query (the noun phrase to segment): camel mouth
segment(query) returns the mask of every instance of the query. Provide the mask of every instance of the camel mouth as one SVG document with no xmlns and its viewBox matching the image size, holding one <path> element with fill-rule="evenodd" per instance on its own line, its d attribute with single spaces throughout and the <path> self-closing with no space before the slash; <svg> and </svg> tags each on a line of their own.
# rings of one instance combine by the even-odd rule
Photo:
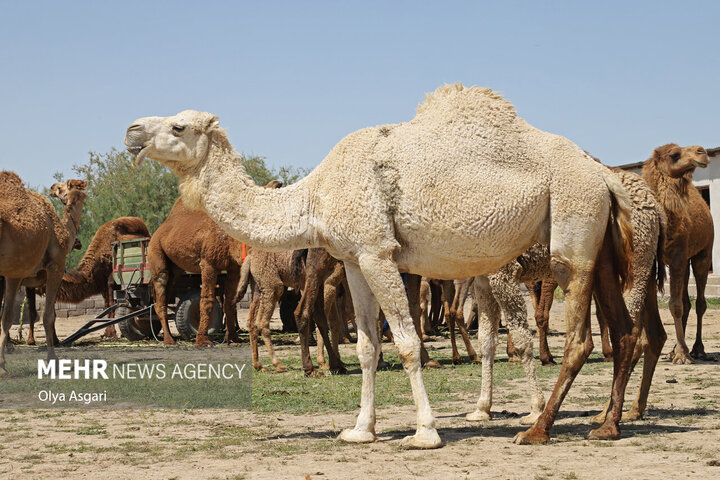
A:
<svg viewBox="0 0 720 480">
<path fill-rule="evenodd" d="M 133 156 L 132 162 L 133 166 L 137 167 L 141 166 L 147 154 L 147 149 L 143 146 L 133 146 L 126 148 Z"/>
<path fill-rule="evenodd" d="M 706 160 L 700 161 L 696 160 L 693 160 L 693 163 L 696 167 L 705 168 L 707 167 L 709 162 Z"/>
</svg>

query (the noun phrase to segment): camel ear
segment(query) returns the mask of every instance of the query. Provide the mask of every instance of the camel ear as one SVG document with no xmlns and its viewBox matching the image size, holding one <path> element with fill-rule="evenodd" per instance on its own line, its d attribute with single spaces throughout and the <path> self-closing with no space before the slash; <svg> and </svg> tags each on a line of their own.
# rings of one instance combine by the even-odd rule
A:
<svg viewBox="0 0 720 480">
<path fill-rule="evenodd" d="M 206 114 L 209 116 L 205 120 L 204 125 L 204 129 L 202 129 L 206 132 L 209 132 L 219 127 L 219 117 L 215 115 L 210 114 Z"/>
</svg>

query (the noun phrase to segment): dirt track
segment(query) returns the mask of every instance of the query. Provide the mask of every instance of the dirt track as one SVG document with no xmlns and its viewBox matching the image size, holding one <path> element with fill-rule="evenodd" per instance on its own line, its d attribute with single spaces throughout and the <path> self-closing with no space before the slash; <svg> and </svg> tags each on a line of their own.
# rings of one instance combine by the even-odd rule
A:
<svg viewBox="0 0 720 480">
<path fill-rule="evenodd" d="M 355 412 L 292 415 L 281 412 L 265 413 L 220 410 L 206 411 L 0 411 L 0 427 L 4 432 L 0 450 L 0 478 L 33 478 L 174 479 L 207 478 L 303 478 L 321 479 L 350 478 L 595 479 L 689 477 L 697 479 L 720 478 L 720 363 L 709 362 L 692 365 L 673 365 L 664 360 L 659 364 L 645 419 L 622 425 L 622 438 L 614 443 L 584 440 L 590 428 L 587 412 L 596 413 L 610 391 L 611 367 L 595 355 L 582 370 L 562 408 L 553 432 L 553 443 L 542 446 L 516 446 L 511 439 L 522 428 L 516 415 L 527 412 L 524 378 L 508 379 L 495 389 L 494 421 L 483 424 L 468 423 L 463 416 L 473 408 L 477 395 L 432 402 L 444 448 L 432 451 L 405 451 L 398 449 L 399 439 L 413 431 L 415 411 L 411 405 L 378 408 L 378 442 L 370 445 L 345 445 L 333 439 L 341 429 L 353 426 Z M 709 310 L 706 316 L 705 343 L 707 352 L 720 353 L 720 310 Z M 553 309 L 551 328 L 559 333 L 565 331 L 561 304 Z M 431 342 L 435 355 L 447 354 L 448 339 Z M 278 348 L 284 357 L 298 357 L 298 346 L 286 345 Z M 562 334 L 550 337 L 552 351 L 559 356 L 563 340 Z M 547 398 L 557 375 L 541 378 Z M 83 321 L 77 320 L 59 327 L 61 338 Z M 626 406 L 636 393 L 638 376 L 632 376 Z M 344 358 L 354 354 L 353 345 L 344 345 L 342 354 Z M 669 336 L 672 331 L 668 312 L 662 314 Z M 408 396 L 410 386 L 405 380 L 398 394 Z M 462 370 L 479 376 L 479 365 Z M 391 371 L 387 376 L 405 376 L 401 371 Z M 358 390 L 346 393 L 360 399 Z M 390 353 L 394 347 L 385 344 L 383 348 Z M 507 362 L 502 353 L 498 362 Z"/>
</svg>

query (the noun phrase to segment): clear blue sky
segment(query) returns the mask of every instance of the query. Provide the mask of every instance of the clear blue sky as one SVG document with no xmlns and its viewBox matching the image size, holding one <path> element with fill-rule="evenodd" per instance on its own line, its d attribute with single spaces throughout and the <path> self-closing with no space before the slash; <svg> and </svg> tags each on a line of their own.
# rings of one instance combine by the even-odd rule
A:
<svg viewBox="0 0 720 480">
<path fill-rule="evenodd" d="M 291 165 L 314 168 L 340 138 L 361 127 L 409 120 L 426 93 L 444 83 L 459 82 L 487 86 L 500 91 L 515 104 L 520 115 L 539 128 L 566 136 L 610 165 L 645 160 L 655 146 L 670 142 L 720 147 L 720 2 L 639 1 L 573 2 L 268 1 L 244 2 L 153 1 L 25 2 L 0 0 L 0 168 L 16 170 L 31 186 L 49 185 L 56 170 L 69 175 L 73 164 L 86 162 L 88 150 L 103 152 L 122 145 L 125 129 L 137 116 L 170 115 L 189 108 L 217 113 L 237 151 L 265 156 L 272 166 Z"/>
</svg>

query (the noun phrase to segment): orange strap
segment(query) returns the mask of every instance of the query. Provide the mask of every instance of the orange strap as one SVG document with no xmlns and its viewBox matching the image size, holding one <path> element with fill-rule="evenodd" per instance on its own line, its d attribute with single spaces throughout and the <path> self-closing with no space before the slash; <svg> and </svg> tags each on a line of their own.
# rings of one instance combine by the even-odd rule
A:
<svg viewBox="0 0 720 480">
<path fill-rule="evenodd" d="M 247 254 L 247 247 L 246 243 L 242 242 L 241 246 L 242 250 L 241 254 L 243 263 L 245 261 Z"/>
</svg>

